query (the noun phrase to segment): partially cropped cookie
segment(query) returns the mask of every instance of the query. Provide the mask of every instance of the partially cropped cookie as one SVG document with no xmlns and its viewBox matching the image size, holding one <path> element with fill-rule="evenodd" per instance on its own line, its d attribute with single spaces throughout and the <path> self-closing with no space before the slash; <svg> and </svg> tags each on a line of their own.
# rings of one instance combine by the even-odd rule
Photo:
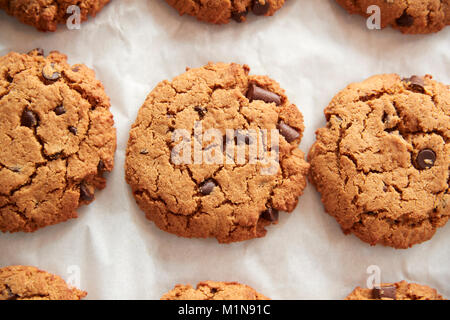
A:
<svg viewBox="0 0 450 320">
<path fill-rule="evenodd" d="M 10 266 L 8 267 L 0 268 L 0 300 L 79 300 L 85 297 L 88 293 L 76 288 L 70 288 L 63 279 L 58 276 L 50 274 L 46 272 L 30 266 Z"/>
<path fill-rule="evenodd" d="M 450 25 L 450 1 L 446 0 L 411 0 L 407 1 L 401 0 L 335 0 L 351 14 L 359 14 L 366 17 L 371 16 L 374 12 L 372 8 L 374 5 L 379 7 L 381 18 L 381 28 L 389 26 L 399 30 L 403 33 L 414 34 L 423 34 L 437 32 L 444 28 L 445 26 Z"/>
<path fill-rule="evenodd" d="M 449 173 L 450 155 L 450 87 L 433 80 L 431 76 L 402 78 L 394 73 L 374 76 L 360 83 L 353 83 L 336 95 L 325 110 L 327 126 L 317 131 L 317 140 L 311 149 L 308 156 L 311 166 L 311 180 L 321 194 L 325 210 L 337 220 L 345 233 L 352 233 L 372 245 L 380 244 L 397 248 L 407 248 L 430 239 L 438 228 L 445 225 L 450 215 Z"/>
<path fill-rule="evenodd" d="M 0 146 L 0 226 L 2 232 L 15 232 L 19 231 L 32 232 L 40 228 L 77 217 L 77 208 L 94 200 L 94 189 L 103 189 L 106 182 L 102 173 L 113 170 L 116 136 L 109 100 L 101 83 L 96 79 L 93 71 L 81 64 L 71 66 L 66 61 L 66 56 L 58 52 L 51 52 L 46 58 L 41 50 L 36 49 L 28 54 L 10 53 L 0 58 Z"/>
<path fill-rule="evenodd" d="M 174 289 L 162 296 L 161 300 L 268 300 L 270 299 L 261 294 L 260 294 L 250 287 L 236 282 L 220 282 L 206 281 L 198 283 L 196 288 L 194 288 L 190 285 L 176 285 Z"/>
<path fill-rule="evenodd" d="M 204 1 L 178 0 L 165 0 L 168 3 L 178 11 L 180 15 L 188 14 L 197 18 L 198 20 L 216 24 L 226 24 L 233 20 L 239 22 L 245 22 L 249 13 L 259 16 L 271 16 L 284 5 L 285 0 L 226 0 Z"/>
<path fill-rule="evenodd" d="M 382 284 L 371 289 L 357 287 L 345 300 L 445 300 L 436 290 L 427 286 L 413 283 L 409 283 L 405 281 L 400 281 L 402 282 Z"/>
<path fill-rule="evenodd" d="M 70 7 L 75 5 L 79 8 L 79 15 L 80 22 L 87 20 L 89 16 L 95 17 L 95 15 L 111 0 L 55 0 L 51 1 L 45 0 L 0 0 L 0 8 L 6 11 L 9 15 L 14 16 L 23 23 L 30 25 L 41 31 L 56 31 L 58 24 L 65 24 L 69 18 L 75 14 L 78 14 L 78 11 L 74 10 Z"/>
<path fill-rule="evenodd" d="M 140 110 L 131 130 L 126 155 L 126 178 L 140 207 L 159 228 L 183 237 L 217 238 L 219 242 L 226 243 L 262 237 L 266 234 L 265 227 L 278 222 L 278 210 L 291 212 L 296 206 L 305 186 L 309 166 L 304 159 L 304 154 L 298 147 L 304 130 L 302 114 L 288 99 L 278 83 L 265 76 L 249 75 L 249 68 L 245 65 L 218 63 L 211 63 L 203 67 L 192 69 L 170 81 L 163 81 L 150 93 Z"/>
</svg>

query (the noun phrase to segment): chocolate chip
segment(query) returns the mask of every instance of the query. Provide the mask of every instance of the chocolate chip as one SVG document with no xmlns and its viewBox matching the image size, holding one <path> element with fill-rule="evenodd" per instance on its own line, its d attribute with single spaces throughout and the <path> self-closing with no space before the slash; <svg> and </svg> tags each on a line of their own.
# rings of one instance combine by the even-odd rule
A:
<svg viewBox="0 0 450 320">
<path fill-rule="evenodd" d="M 390 115 L 384 111 L 382 118 L 382 122 L 385 123 L 389 123 L 390 119 Z"/>
<path fill-rule="evenodd" d="M 54 81 L 58 80 L 61 76 L 61 74 L 55 70 L 54 62 L 49 65 L 46 65 L 42 70 L 42 75 L 45 79 L 50 81 Z"/>
<path fill-rule="evenodd" d="M 208 195 L 212 193 L 213 189 L 217 186 L 216 182 L 212 179 L 208 179 L 210 180 L 206 180 L 200 187 L 200 192 L 204 195 Z"/>
<path fill-rule="evenodd" d="M 68 129 L 72 134 L 77 135 L 77 128 L 72 126 L 69 126 Z"/>
<path fill-rule="evenodd" d="M 239 23 L 244 21 L 246 16 L 247 16 L 248 12 L 249 11 L 244 11 L 242 12 L 233 12 L 231 18 L 232 16 L 232 19 Z"/>
<path fill-rule="evenodd" d="M 416 158 L 416 163 L 419 169 L 421 170 L 428 169 L 434 166 L 436 159 L 436 154 L 433 150 L 429 149 L 422 149 L 418 154 Z"/>
<path fill-rule="evenodd" d="M 218 289 L 216 288 L 211 288 L 210 291 L 213 295 L 214 294 L 218 292 Z"/>
<path fill-rule="evenodd" d="M 256 84 L 250 84 L 247 94 L 247 98 L 251 101 L 256 100 L 261 100 L 267 103 L 275 103 L 277 106 L 281 104 L 281 97 L 278 95 L 272 92 L 257 86 Z"/>
<path fill-rule="evenodd" d="M 33 127 L 37 125 L 37 117 L 35 113 L 27 109 L 25 109 L 22 114 L 21 119 L 21 125 L 24 126 L 29 127 Z"/>
<path fill-rule="evenodd" d="M 386 286 L 376 287 L 372 289 L 373 298 L 376 299 L 388 298 L 389 299 L 396 299 L 396 287 L 392 285 L 388 285 Z"/>
<path fill-rule="evenodd" d="M 195 108 L 194 106 L 194 110 L 201 116 L 199 117 L 204 117 L 206 113 L 206 109 L 202 108 L 203 107 L 196 106 Z"/>
<path fill-rule="evenodd" d="M 59 153 L 56 153 L 48 155 L 46 156 L 51 160 L 56 160 L 60 158 L 61 158 L 62 154 L 62 152 L 57 152 Z"/>
<path fill-rule="evenodd" d="M 300 134 L 293 128 L 281 121 L 278 126 L 280 133 L 286 140 L 289 143 L 295 140 L 300 137 Z"/>
<path fill-rule="evenodd" d="M 410 89 L 417 92 L 424 93 L 425 91 L 424 87 L 425 85 L 424 79 L 425 78 L 414 75 L 409 78 L 405 79 L 402 80 L 406 82 L 407 82 Z"/>
<path fill-rule="evenodd" d="M 98 173 L 102 173 L 105 169 L 105 165 L 103 161 L 100 159 L 98 163 L 97 169 Z"/>
<path fill-rule="evenodd" d="M 269 0 L 254 0 L 252 10 L 254 14 L 260 16 L 260 15 L 264 15 L 268 12 L 270 8 L 270 4 Z"/>
<path fill-rule="evenodd" d="M 58 115 L 58 116 L 63 114 L 67 112 L 66 111 L 63 105 L 59 105 L 61 106 L 57 106 L 54 110 L 55 114 Z"/>
<path fill-rule="evenodd" d="M 14 294 L 8 285 L 4 285 L 6 286 L 7 297 L 6 300 L 8 301 L 17 300 L 18 296 L 19 295 Z"/>
<path fill-rule="evenodd" d="M 94 195 L 90 191 L 84 183 L 81 183 L 80 186 L 80 199 L 84 201 L 91 201 L 94 199 Z"/>
<path fill-rule="evenodd" d="M 149 153 L 148 150 L 144 149 L 140 151 L 140 154 L 145 155 Z"/>
<path fill-rule="evenodd" d="M 271 222 L 275 222 L 278 221 L 279 215 L 279 214 L 278 210 L 272 208 L 268 208 L 268 209 L 263 212 L 262 212 L 261 216 L 262 218 Z"/>
<path fill-rule="evenodd" d="M 31 55 L 44 56 L 44 50 L 41 48 L 36 48 L 28 52 L 28 55 Z"/>
<path fill-rule="evenodd" d="M 396 21 L 397 25 L 401 27 L 408 27 L 412 26 L 414 22 L 414 18 L 405 11 L 404 12 L 398 19 L 397 17 Z"/>
</svg>

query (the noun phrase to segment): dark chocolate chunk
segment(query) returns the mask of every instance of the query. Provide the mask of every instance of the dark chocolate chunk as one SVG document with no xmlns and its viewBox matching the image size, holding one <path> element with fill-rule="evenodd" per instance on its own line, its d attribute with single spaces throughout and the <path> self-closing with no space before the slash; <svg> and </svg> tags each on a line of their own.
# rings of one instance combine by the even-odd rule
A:
<svg viewBox="0 0 450 320">
<path fill-rule="evenodd" d="M 140 154 L 145 155 L 149 153 L 148 150 L 144 149 L 140 151 Z"/>
<path fill-rule="evenodd" d="M 84 201 L 92 201 L 94 198 L 94 194 L 90 192 L 90 191 L 84 183 L 81 183 L 80 186 L 80 199 Z"/>
<path fill-rule="evenodd" d="M 28 55 L 35 54 L 38 56 L 44 56 L 44 50 L 41 48 L 36 48 L 28 52 Z"/>
<path fill-rule="evenodd" d="M 67 112 L 66 111 L 63 105 L 61 105 L 57 106 L 54 110 L 55 114 L 58 115 L 58 116 L 63 114 Z"/>
<path fill-rule="evenodd" d="M 6 299 L 8 301 L 16 300 L 18 299 L 18 295 L 14 294 L 9 286 L 5 284 L 7 296 Z"/>
<path fill-rule="evenodd" d="M 279 214 L 278 210 L 272 208 L 268 208 L 268 209 L 263 212 L 262 212 L 261 216 L 262 218 L 271 222 L 275 222 L 278 221 L 279 215 Z"/>
<path fill-rule="evenodd" d="M 246 16 L 247 16 L 248 12 L 247 11 L 239 12 L 235 11 L 237 12 L 233 12 L 231 16 L 233 20 L 234 20 L 239 23 L 244 21 Z"/>
<path fill-rule="evenodd" d="M 98 173 L 102 173 L 105 169 L 105 165 L 103 161 L 100 159 L 98 163 L 97 169 Z"/>
<path fill-rule="evenodd" d="M 428 169 L 434 166 L 436 159 L 436 154 L 433 150 L 426 148 L 428 149 L 424 149 L 419 152 L 416 158 L 416 162 L 417 166 L 420 170 Z"/>
<path fill-rule="evenodd" d="M 72 126 L 69 126 L 68 129 L 72 134 L 77 135 L 77 128 Z"/>
<path fill-rule="evenodd" d="M 194 110 L 201 116 L 199 117 L 204 117 L 206 113 L 206 109 L 203 108 L 199 106 L 195 106 L 197 107 L 194 107 Z"/>
<path fill-rule="evenodd" d="M 424 93 L 425 89 L 424 88 L 425 84 L 424 79 L 425 78 L 414 75 L 407 79 L 404 79 L 405 82 L 407 82 L 410 89 L 417 92 Z"/>
<path fill-rule="evenodd" d="M 37 125 L 37 123 L 38 123 L 36 114 L 30 110 L 26 109 L 25 109 L 22 114 L 21 119 L 21 125 L 24 126 L 29 127 L 33 127 Z"/>
<path fill-rule="evenodd" d="M 42 69 L 42 75 L 45 79 L 50 81 L 54 81 L 58 80 L 61 76 L 61 74 L 55 70 L 54 62 L 53 64 L 47 65 Z"/>
<path fill-rule="evenodd" d="M 254 0 L 252 10 L 254 14 L 259 16 L 267 14 L 270 8 L 270 4 L 269 0 Z"/>
<path fill-rule="evenodd" d="M 377 287 L 373 288 L 372 292 L 374 300 L 375 299 L 381 299 L 385 298 L 392 299 L 396 300 L 396 287 L 392 285 L 387 285 L 389 286 L 385 286 Z"/>
<path fill-rule="evenodd" d="M 213 189 L 217 186 L 216 182 L 212 179 L 207 179 L 200 187 L 200 192 L 204 195 L 208 195 L 212 193 Z"/>
<path fill-rule="evenodd" d="M 218 289 L 216 288 L 211 288 L 210 291 L 210 293 L 214 294 L 218 292 Z"/>
<path fill-rule="evenodd" d="M 275 103 L 277 106 L 281 104 L 281 97 L 278 95 L 272 92 L 257 86 L 256 84 L 250 84 L 247 94 L 247 98 L 251 101 L 256 100 L 261 100 L 267 103 Z"/>
<path fill-rule="evenodd" d="M 396 20 L 397 25 L 401 27 L 408 27 L 412 26 L 414 22 L 414 18 L 405 11 L 404 11 L 402 15 L 398 18 Z"/>
<path fill-rule="evenodd" d="M 290 143 L 300 137 L 300 134 L 293 128 L 288 125 L 282 121 L 281 121 L 278 126 L 279 131 L 282 136 L 286 139 L 286 141 Z"/>
</svg>

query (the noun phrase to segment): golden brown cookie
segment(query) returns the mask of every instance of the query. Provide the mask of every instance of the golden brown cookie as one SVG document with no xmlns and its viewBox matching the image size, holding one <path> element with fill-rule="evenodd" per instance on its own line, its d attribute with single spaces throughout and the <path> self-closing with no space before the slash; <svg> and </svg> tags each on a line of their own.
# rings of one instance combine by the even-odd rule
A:
<svg viewBox="0 0 450 320">
<path fill-rule="evenodd" d="M 374 76 L 360 83 L 353 83 L 336 95 L 325 110 L 327 126 L 317 131 L 317 140 L 307 155 L 311 165 L 311 180 L 321 194 L 325 210 L 337 220 L 345 233 L 352 233 L 372 245 L 380 244 L 397 248 L 407 248 L 430 239 L 435 233 L 437 228 L 445 225 L 450 215 L 449 173 L 450 157 L 450 91 L 448 86 L 433 80 L 431 76 L 420 77 L 414 76 L 404 80 L 394 73 Z"/>
<path fill-rule="evenodd" d="M 359 14 L 365 16 L 372 15 L 367 13 L 369 7 L 375 5 L 380 8 L 381 20 L 381 29 L 389 25 L 399 30 L 403 33 L 416 34 L 423 34 L 437 32 L 444 28 L 445 26 L 450 25 L 450 0 L 335 0 L 351 14 Z"/>
<path fill-rule="evenodd" d="M 270 299 L 260 294 L 250 287 L 236 282 L 220 282 L 207 281 L 203 282 L 200 282 L 195 289 L 190 285 L 176 285 L 174 289 L 162 296 L 161 300 L 268 300 Z"/>
<path fill-rule="evenodd" d="M 265 236 L 265 227 L 278 222 L 278 210 L 291 212 L 296 206 L 305 186 L 309 166 L 304 159 L 304 153 L 298 149 L 304 128 L 302 115 L 295 105 L 291 104 L 278 84 L 266 76 L 249 75 L 249 67 L 237 64 L 211 63 L 203 67 L 192 69 L 170 81 L 163 81 L 148 95 L 131 130 L 126 155 L 126 179 L 132 188 L 135 199 L 148 218 L 163 230 L 185 237 L 216 237 L 221 244 Z M 186 136 L 179 136 L 183 131 Z M 182 154 L 185 158 L 176 156 Z"/>
<path fill-rule="evenodd" d="M 79 300 L 85 297 L 88 293 L 75 288 L 69 288 L 63 279 L 58 276 L 47 273 L 34 267 L 26 266 L 10 266 L 8 267 L 0 268 L 0 300 Z"/>
<path fill-rule="evenodd" d="M 0 230 L 4 232 L 15 232 L 19 231 L 32 232 L 40 228 L 77 217 L 76 209 L 83 204 L 90 203 L 94 198 L 94 190 L 104 188 L 106 181 L 102 176 L 104 172 L 113 170 L 116 135 L 108 98 L 101 83 L 96 79 L 93 71 L 81 64 L 71 66 L 66 61 L 66 56 L 58 52 L 52 52 L 45 58 L 41 50 L 36 49 L 28 54 L 10 53 L 0 58 L 0 158 Z"/>
<path fill-rule="evenodd" d="M 165 0 L 168 3 L 178 11 L 180 15 L 188 14 L 195 17 L 199 20 L 211 23 L 220 24 L 227 24 L 232 19 L 238 22 L 244 22 L 249 12 L 259 16 L 271 16 L 284 5 L 285 0 L 203 0 L 199 1 L 187 0 Z"/>
<path fill-rule="evenodd" d="M 57 25 L 65 23 L 70 16 L 71 10 L 68 14 L 67 10 L 70 6 L 75 5 L 79 7 L 80 11 L 80 21 L 86 21 L 89 16 L 94 16 L 111 0 L 0 0 L 0 9 L 4 10 L 10 15 L 14 16 L 22 22 L 29 25 L 33 26 L 41 31 L 54 31 L 57 29 Z"/>
<path fill-rule="evenodd" d="M 408 283 L 405 281 L 400 281 L 402 282 L 382 284 L 379 286 L 372 289 L 368 289 L 359 287 L 355 288 L 353 292 L 345 300 L 445 300 L 436 290 L 424 285 L 421 285 L 413 283 Z"/>
</svg>

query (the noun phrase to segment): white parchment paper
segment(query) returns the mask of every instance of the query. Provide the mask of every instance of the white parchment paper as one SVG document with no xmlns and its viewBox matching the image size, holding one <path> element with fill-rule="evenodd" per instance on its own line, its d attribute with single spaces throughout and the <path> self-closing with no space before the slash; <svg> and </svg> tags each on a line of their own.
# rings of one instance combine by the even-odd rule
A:
<svg viewBox="0 0 450 320">
<path fill-rule="evenodd" d="M 186 66 L 197 67 L 212 61 L 247 63 L 253 74 L 266 74 L 277 80 L 305 116 L 306 132 L 300 148 L 307 153 L 315 138 L 315 130 L 325 124 L 323 109 L 335 94 L 351 82 L 360 81 L 374 74 L 395 72 L 405 76 L 431 74 L 440 82 L 450 83 L 450 28 L 431 35 L 404 35 L 389 28 L 382 31 L 368 31 L 362 17 L 349 15 L 332 0 L 291 0 L 272 18 L 250 17 L 247 23 L 216 26 L 198 22 L 193 17 L 181 17 L 162 0 L 112 0 L 97 17 L 82 25 L 80 30 L 69 30 L 62 25 L 56 33 L 42 33 L 18 22 L 4 13 L 0 12 L 0 55 L 10 51 L 27 52 L 36 47 L 60 51 L 68 55 L 70 63 L 84 63 L 95 70 L 110 96 L 118 134 L 118 146 L 115 170 L 109 175 L 106 189 L 97 193 L 95 202 L 80 209 L 78 219 L 42 229 L 32 234 L 0 234 L 0 266 L 19 264 L 36 266 L 70 280 L 79 267 L 81 287 L 89 292 L 89 299 L 158 299 L 177 283 L 196 283 L 203 280 L 238 281 L 249 285 L 273 299 L 342 299 L 357 285 L 365 286 L 368 266 L 377 265 L 381 268 L 383 282 L 407 280 L 429 285 L 450 299 L 450 226 L 442 227 L 432 240 L 407 250 L 397 250 L 382 246 L 371 247 L 354 236 L 345 236 L 333 218 L 325 214 L 318 194 L 310 184 L 292 214 L 282 214 L 279 225 L 270 227 L 265 238 L 227 245 L 219 245 L 215 239 L 184 239 L 161 231 L 146 219 L 138 208 L 124 179 L 124 156 L 129 130 L 147 94 L 163 79 L 169 79 L 183 72 Z"/>
</svg>

